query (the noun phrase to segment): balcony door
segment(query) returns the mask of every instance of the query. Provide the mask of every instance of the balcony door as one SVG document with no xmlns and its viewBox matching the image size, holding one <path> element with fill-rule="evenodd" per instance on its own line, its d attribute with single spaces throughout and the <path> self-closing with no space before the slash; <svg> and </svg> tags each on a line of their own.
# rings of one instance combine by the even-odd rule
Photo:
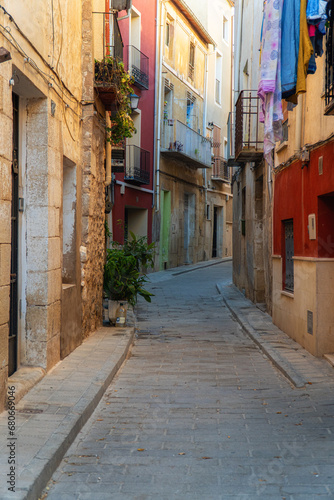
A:
<svg viewBox="0 0 334 500">
<path fill-rule="evenodd" d="M 194 246 L 195 232 L 195 194 L 184 193 L 184 242 L 185 260 L 185 264 L 192 263 L 193 261 Z"/>
</svg>

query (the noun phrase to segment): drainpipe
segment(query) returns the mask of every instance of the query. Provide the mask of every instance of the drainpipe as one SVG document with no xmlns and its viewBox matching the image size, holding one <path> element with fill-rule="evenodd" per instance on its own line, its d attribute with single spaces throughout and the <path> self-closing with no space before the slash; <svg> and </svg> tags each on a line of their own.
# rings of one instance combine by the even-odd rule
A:
<svg viewBox="0 0 334 500">
<path fill-rule="evenodd" d="M 301 149 L 302 129 L 303 106 L 303 96 L 302 94 L 298 96 L 298 104 L 296 108 L 296 117 L 295 148 L 295 152 L 297 152 Z"/>
<path fill-rule="evenodd" d="M 238 9 L 238 29 L 237 38 L 239 43 L 237 44 L 238 52 L 237 57 L 235 58 L 238 62 L 238 64 L 235 69 L 237 70 L 237 74 L 238 78 L 237 79 L 236 78 L 234 83 L 238 85 L 237 86 L 236 92 L 240 92 L 240 82 L 241 70 L 240 72 L 241 64 L 241 58 L 242 36 L 242 30 L 243 18 L 244 0 L 241 1 L 243 2 L 239 2 Z"/>
<path fill-rule="evenodd" d="M 203 126 L 203 136 L 205 137 L 206 126 L 207 122 L 207 100 L 208 78 L 208 55 L 210 54 L 206 54 L 205 57 L 205 70 L 204 89 L 204 93 Z M 204 213 L 206 213 L 207 201 L 208 201 L 207 192 L 207 171 L 208 170 L 204 169 L 203 176 L 204 185 L 205 199 L 205 206 Z"/>
<path fill-rule="evenodd" d="M 155 70 L 156 72 L 155 77 L 154 112 L 154 127 L 153 140 L 154 148 L 153 173 L 152 186 L 153 190 L 152 199 L 152 208 L 156 207 L 155 206 L 155 198 L 156 194 L 155 189 L 156 176 L 156 172 L 157 154 L 155 146 L 157 139 L 157 111 L 158 107 L 157 104 L 158 84 L 157 71 L 159 63 L 158 39 L 159 29 L 159 0 L 157 0 L 156 5 L 156 43 L 155 66 Z"/>
<path fill-rule="evenodd" d="M 161 107 L 162 85 L 162 66 L 163 44 L 163 3 L 160 4 L 160 0 L 157 0 L 157 21 L 158 19 L 157 26 L 156 35 L 157 43 L 156 41 L 157 58 L 159 58 L 158 71 L 158 78 L 156 78 L 156 90 L 158 93 L 158 97 L 156 102 L 157 110 L 157 126 L 156 149 L 156 212 L 159 212 L 160 208 L 160 174 L 159 176 L 160 168 L 160 160 L 161 138 Z M 160 22 L 160 44 L 159 41 L 159 20 Z M 160 12 L 158 17 L 158 8 Z"/>
<path fill-rule="evenodd" d="M 111 183 L 112 178 L 111 173 L 111 143 L 108 141 L 106 141 L 106 171 L 105 186 L 109 186 Z M 106 111 L 105 116 L 107 126 L 110 126 L 110 119 L 108 111 L 107 113 Z"/>
</svg>

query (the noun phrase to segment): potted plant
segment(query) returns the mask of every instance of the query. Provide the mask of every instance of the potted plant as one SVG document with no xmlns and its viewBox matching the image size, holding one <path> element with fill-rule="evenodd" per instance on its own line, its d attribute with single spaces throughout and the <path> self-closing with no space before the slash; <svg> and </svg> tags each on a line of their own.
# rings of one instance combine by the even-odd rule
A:
<svg viewBox="0 0 334 500">
<path fill-rule="evenodd" d="M 108 298 L 109 319 L 113 324 L 116 320 L 118 306 L 121 301 L 124 305 L 130 304 L 132 306 L 136 305 L 138 295 L 141 295 L 147 302 L 151 302 L 151 293 L 144 289 L 144 284 L 147 282 L 146 275 L 140 275 L 138 267 L 138 261 L 136 257 L 126 252 L 124 248 L 113 248 L 107 250 L 106 262 L 104 272 L 104 290 Z"/>
</svg>

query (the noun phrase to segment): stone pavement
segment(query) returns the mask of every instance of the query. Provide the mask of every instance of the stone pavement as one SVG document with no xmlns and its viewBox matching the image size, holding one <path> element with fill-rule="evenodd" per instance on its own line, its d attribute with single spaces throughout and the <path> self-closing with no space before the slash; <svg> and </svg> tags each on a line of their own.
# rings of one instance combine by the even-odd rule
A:
<svg viewBox="0 0 334 500">
<path fill-rule="evenodd" d="M 231 279 L 231 263 L 224 263 L 168 278 L 166 274 L 155 275 L 150 288 L 155 295 L 152 304 L 141 303 L 138 309 L 138 331 L 132 353 L 107 390 L 96 410 L 68 451 L 44 492 L 46 500 L 105 500 L 170 500 L 182 498 L 194 500 L 257 499 L 309 500 L 334 497 L 334 405 L 333 398 L 334 380 L 333 371 L 326 361 L 307 357 L 306 362 L 297 366 L 297 374 L 309 383 L 297 389 L 274 365 L 234 319 L 217 290 L 216 283 L 228 289 Z M 246 305 L 241 297 L 239 309 Z"/>
<path fill-rule="evenodd" d="M 323 359 L 314 357 L 272 323 L 271 317 L 262 311 L 253 303 L 244 297 L 242 293 L 232 284 L 221 283 L 217 282 L 217 290 L 222 294 L 225 303 L 243 329 L 268 357 L 275 365 L 291 382 L 297 388 L 305 387 L 305 385 L 318 381 L 324 381 L 328 377 L 333 377 L 334 373 L 333 368 Z"/>
<path fill-rule="evenodd" d="M 15 431 L 8 427 L 9 417 L 6 411 L 0 415 L 0 500 L 32 499 L 36 500 L 75 437 L 91 415 L 111 381 L 125 359 L 133 342 L 135 317 L 130 313 L 129 328 L 101 328 L 54 368 L 27 394 L 16 404 Z M 7 463 L 12 451 L 15 462 L 15 474 L 16 492 L 8 491 L 10 486 L 7 482 L 11 464 Z M 11 444 L 12 449 L 7 445 Z"/>
</svg>

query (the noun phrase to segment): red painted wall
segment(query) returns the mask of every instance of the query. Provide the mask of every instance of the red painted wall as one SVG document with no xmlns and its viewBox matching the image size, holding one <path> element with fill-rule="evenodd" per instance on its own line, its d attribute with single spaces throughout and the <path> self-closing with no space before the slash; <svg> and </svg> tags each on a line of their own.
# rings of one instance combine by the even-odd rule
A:
<svg viewBox="0 0 334 500">
<path fill-rule="evenodd" d="M 277 255 L 283 255 L 284 236 L 282 232 L 282 220 L 293 219 L 294 225 L 294 252 L 295 256 L 314 257 L 334 257 L 334 201 L 330 196 L 334 191 L 334 142 L 331 142 L 311 152 L 309 164 L 302 169 L 302 163 L 298 160 L 275 176 L 274 203 L 273 232 L 274 237 L 273 252 Z M 308 233 L 308 214 L 316 214 L 316 222 L 317 240 L 310 240 Z M 319 175 L 318 159 L 323 155 L 323 174 Z M 317 198 L 327 194 L 325 198 Z"/>
<path fill-rule="evenodd" d="M 141 111 L 141 148 L 150 152 L 150 184 L 138 186 L 146 189 L 153 190 L 154 143 L 154 112 L 155 90 L 155 56 L 156 44 L 155 40 L 156 32 L 156 2 L 153 0 L 133 0 L 133 5 L 141 14 L 141 44 L 140 49 L 149 59 L 149 90 L 142 90 L 133 85 L 133 92 L 140 96 L 139 107 Z M 130 187 L 126 186 L 124 195 L 120 195 L 120 186 L 115 184 L 115 202 L 113 210 L 113 238 L 121 243 L 124 241 L 123 232 L 117 224 L 118 219 L 124 220 L 124 216 L 125 206 L 144 208 L 148 210 L 148 239 L 150 243 L 152 239 L 152 213 L 153 195 Z M 129 18 L 119 21 L 124 47 L 124 62 L 127 63 L 127 46 L 129 43 Z M 124 174 L 116 174 L 115 178 L 120 181 L 124 181 Z M 119 17 L 126 15 L 124 11 L 120 13 Z"/>
</svg>

